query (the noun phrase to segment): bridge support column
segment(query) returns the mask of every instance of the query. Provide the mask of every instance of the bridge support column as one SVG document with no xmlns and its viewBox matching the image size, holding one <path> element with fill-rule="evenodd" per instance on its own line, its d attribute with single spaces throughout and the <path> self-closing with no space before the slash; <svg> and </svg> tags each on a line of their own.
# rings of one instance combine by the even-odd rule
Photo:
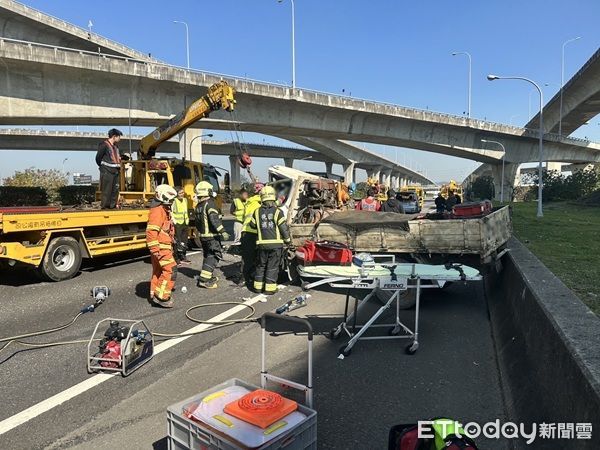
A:
<svg viewBox="0 0 600 450">
<path fill-rule="evenodd" d="M 201 136 L 203 130 L 193 128 L 189 128 L 179 135 L 179 143 L 180 157 L 184 158 L 191 161 L 202 162 L 202 140 Z"/>
<path fill-rule="evenodd" d="M 327 179 L 328 178 L 331 178 L 333 173 L 332 171 L 333 169 L 333 162 L 325 162 L 325 166 L 326 170 L 325 170 Z"/>
<path fill-rule="evenodd" d="M 381 183 L 389 188 L 390 187 L 392 170 L 390 169 L 382 169 L 381 172 Z"/>
<path fill-rule="evenodd" d="M 392 189 L 397 190 L 398 190 L 399 186 L 399 175 L 395 173 L 392 173 L 391 177 L 390 186 Z"/>
<path fill-rule="evenodd" d="M 240 167 L 238 163 L 238 156 L 234 155 L 229 156 L 230 166 L 230 181 L 231 189 L 234 190 L 240 189 L 241 185 L 241 172 Z"/>
<path fill-rule="evenodd" d="M 344 175 L 344 182 L 348 185 L 355 182 L 355 162 L 350 162 L 352 163 L 343 165 Z"/>
<path fill-rule="evenodd" d="M 378 182 L 381 183 L 381 169 L 382 168 L 378 167 L 374 169 L 372 173 L 373 173 L 372 177 Z"/>
<path fill-rule="evenodd" d="M 294 159 L 292 158 L 283 158 L 284 162 L 284 164 L 286 167 L 293 168 Z"/>
<path fill-rule="evenodd" d="M 497 164 L 491 165 L 491 171 L 494 182 L 494 200 L 500 201 L 502 190 L 502 184 L 504 189 L 503 194 L 503 198 L 504 202 L 512 201 L 514 188 L 519 185 L 520 175 L 520 164 L 510 163 L 505 163 L 504 168 L 504 179 L 502 179 L 502 164 Z"/>
</svg>

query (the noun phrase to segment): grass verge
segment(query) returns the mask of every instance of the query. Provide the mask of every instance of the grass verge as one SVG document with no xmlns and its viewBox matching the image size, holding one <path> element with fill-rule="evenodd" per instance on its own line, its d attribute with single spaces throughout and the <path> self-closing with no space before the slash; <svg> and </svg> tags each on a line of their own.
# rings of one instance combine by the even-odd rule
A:
<svg viewBox="0 0 600 450">
<path fill-rule="evenodd" d="M 544 217 L 539 220 L 536 216 L 537 207 L 535 202 L 525 202 L 523 203 L 513 203 L 513 226 L 515 236 L 535 254 L 540 260 L 590 307 L 598 316 L 600 313 L 600 207 L 587 207 L 561 202 L 544 204 Z"/>
</svg>

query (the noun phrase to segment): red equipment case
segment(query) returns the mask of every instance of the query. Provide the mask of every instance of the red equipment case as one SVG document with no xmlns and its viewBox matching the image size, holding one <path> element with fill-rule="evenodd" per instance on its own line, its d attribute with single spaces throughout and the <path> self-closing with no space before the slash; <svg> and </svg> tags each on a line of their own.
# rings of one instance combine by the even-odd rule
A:
<svg viewBox="0 0 600 450">
<path fill-rule="evenodd" d="M 488 200 L 483 200 L 485 201 L 464 203 L 453 206 L 453 214 L 457 217 L 475 217 L 484 215 L 489 214 L 492 210 L 492 203 Z"/>
<path fill-rule="evenodd" d="M 329 241 L 313 241 L 309 240 L 302 246 L 296 249 L 296 256 L 300 264 L 308 266 L 311 265 L 333 265 L 348 266 L 352 264 L 352 252 L 346 244 Z"/>
</svg>

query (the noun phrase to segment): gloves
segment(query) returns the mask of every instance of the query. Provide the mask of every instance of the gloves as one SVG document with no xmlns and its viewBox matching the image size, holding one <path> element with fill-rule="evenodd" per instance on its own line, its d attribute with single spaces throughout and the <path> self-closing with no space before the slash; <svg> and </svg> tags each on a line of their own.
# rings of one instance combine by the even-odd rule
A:
<svg viewBox="0 0 600 450">
<path fill-rule="evenodd" d="M 230 235 L 225 230 L 222 234 L 221 232 L 221 238 L 226 241 L 228 241 L 230 239 Z"/>
</svg>

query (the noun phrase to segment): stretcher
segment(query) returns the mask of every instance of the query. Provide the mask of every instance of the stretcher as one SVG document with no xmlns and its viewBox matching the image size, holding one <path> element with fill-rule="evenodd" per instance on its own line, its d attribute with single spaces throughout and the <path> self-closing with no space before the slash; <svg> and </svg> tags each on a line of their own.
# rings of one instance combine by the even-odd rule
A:
<svg viewBox="0 0 600 450">
<path fill-rule="evenodd" d="M 298 266 L 298 272 L 303 281 L 302 287 L 307 290 L 323 285 L 346 289 L 346 303 L 343 321 L 329 333 L 331 338 L 338 338 L 344 331 L 351 339 L 339 349 L 339 359 L 349 356 L 355 344 L 360 340 L 393 339 L 408 339 L 412 341 L 406 348 L 406 353 L 414 354 L 419 346 L 418 338 L 421 290 L 429 288 L 442 288 L 446 282 L 460 281 L 464 282 L 482 280 L 479 270 L 459 264 L 434 265 L 392 262 L 385 264 L 376 264 L 372 267 L 346 266 Z M 414 326 L 412 330 L 400 320 L 400 297 L 410 289 L 417 291 L 414 315 Z M 357 317 L 371 299 L 376 297 L 378 290 L 392 291 L 393 295 L 370 317 L 364 325 L 356 325 Z M 391 324 L 375 324 L 379 317 L 395 304 L 396 310 L 395 322 Z M 354 311 L 348 315 L 350 290 L 367 290 L 371 291 L 362 299 L 354 297 Z M 390 327 L 389 336 L 363 336 L 370 327 Z"/>
</svg>

